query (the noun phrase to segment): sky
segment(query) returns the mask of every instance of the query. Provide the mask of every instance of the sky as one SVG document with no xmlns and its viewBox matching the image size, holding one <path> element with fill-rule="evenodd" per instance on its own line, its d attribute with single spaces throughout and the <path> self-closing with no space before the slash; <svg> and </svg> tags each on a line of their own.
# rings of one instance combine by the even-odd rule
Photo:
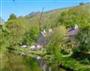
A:
<svg viewBox="0 0 90 71">
<path fill-rule="evenodd" d="M 8 19 L 9 15 L 13 13 L 17 15 L 18 16 L 24 16 L 32 12 L 42 11 L 42 8 L 44 8 L 44 11 L 47 11 L 60 8 L 65 8 L 75 6 L 80 4 L 78 3 L 84 2 L 82 3 L 86 3 L 90 2 L 90 0 L 0 0 L 0 17 L 6 21 Z"/>
</svg>

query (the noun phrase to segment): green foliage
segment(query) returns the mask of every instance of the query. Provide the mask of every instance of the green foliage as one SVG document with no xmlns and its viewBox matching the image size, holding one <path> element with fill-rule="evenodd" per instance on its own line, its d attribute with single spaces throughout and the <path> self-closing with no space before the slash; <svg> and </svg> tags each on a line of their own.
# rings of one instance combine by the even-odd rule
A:
<svg viewBox="0 0 90 71">
<path fill-rule="evenodd" d="M 26 59 L 25 57 L 27 65 L 30 66 L 30 70 L 33 71 L 42 71 L 40 67 L 39 66 L 39 65 L 35 59 L 33 58 L 27 57 Z"/>
<path fill-rule="evenodd" d="M 49 60 L 52 60 L 52 61 L 50 61 L 53 64 L 53 61 L 54 61 L 54 63 L 56 63 L 56 64 L 59 63 L 61 58 L 62 58 L 63 55 L 61 52 L 62 49 L 64 49 L 64 45 L 65 45 L 64 42 L 66 38 L 65 35 L 66 35 L 66 30 L 64 26 L 60 26 L 60 27 L 55 28 L 55 32 L 52 34 L 52 37 L 49 37 L 49 41 L 47 46 L 47 55 L 51 56 L 51 57 L 49 57 L 50 59 Z M 67 50 L 68 48 L 66 49 Z M 47 58 L 48 59 L 48 58 Z"/>
<path fill-rule="evenodd" d="M 85 52 L 90 51 L 90 27 L 88 27 L 86 28 L 81 30 L 77 37 L 78 39 L 79 44 L 80 43 L 79 49 L 81 50 L 79 51 L 87 51 Z"/>
<path fill-rule="evenodd" d="M 12 14 L 10 15 L 8 20 L 15 20 L 17 18 L 15 14 Z"/>
<path fill-rule="evenodd" d="M 39 25 L 35 24 L 36 25 L 31 24 L 30 26 L 30 30 L 24 34 L 24 38 L 22 43 L 26 44 L 31 45 L 31 44 L 36 42 L 38 38 L 39 34 Z"/>
<path fill-rule="evenodd" d="M 59 20 L 60 23 L 66 25 L 68 27 L 70 27 L 74 25 L 74 24 L 78 24 L 80 27 L 81 28 L 82 28 L 86 26 L 90 26 L 90 20 L 89 22 L 90 16 L 90 11 L 88 9 L 82 8 L 85 6 L 80 6 L 82 7 L 78 7 L 72 8 L 68 10 L 61 13 Z M 88 6 L 87 6 L 85 7 L 90 7 Z"/>
<path fill-rule="evenodd" d="M 81 5 L 73 8 L 58 10 L 47 12 L 44 13 L 41 19 L 41 20 L 39 20 L 40 16 L 40 14 L 35 15 L 31 17 L 21 17 L 17 18 L 16 15 L 12 14 L 10 16 L 8 20 L 0 29 L 0 65 L 1 63 L 0 70 L 3 71 L 41 71 L 41 69 L 39 65 L 35 59 L 32 57 L 38 56 L 38 55 L 42 57 L 48 65 L 51 66 L 52 71 L 67 71 L 68 67 L 69 69 L 73 69 L 73 71 L 85 71 L 90 70 L 90 9 L 89 11 L 90 5 L 86 4 L 88 5 Z M 52 31 L 51 36 L 47 36 L 46 38 L 48 42 L 48 44 L 42 47 L 45 47 L 37 51 L 33 51 L 30 49 L 31 45 L 37 43 L 39 35 L 40 35 L 40 27 L 42 30 L 44 29 L 48 30 L 49 28 L 53 28 L 53 33 Z M 77 36 L 73 38 L 75 39 L 74 40 L 70 39 L 67 34 L 68 34 L 68 27 L 71 27 L 75 25 L 73 24 L 77 24 L 79 27 L 79 32 Z M 22 43 L 23 46 L 23 44 L 28 45 L 28 48 L 20 48 Z M 25 55 L 23 55 L 20 53 L 25 53 Z M 38 23 L 41 21 L 41 25 Z M 59 66 L 62 65 L 62 67 Z"/>
<path fill-rule="evenodd" d="M 21 52 L 15 53 L 14 54 L 11 52 L 17 51 L 15 50 L 21 46 L 18 45 L 24 41 L 22 40 L 29 40 L 26 42 L 30 44 L 29 45 L 34 42 L 35 42 L 38 36 L 39 31 L 38 26 L 39 25 L 34 26 L 36 25 L 31 25 L 30 22 L 29 24 L 27 20 L 20 18 L 22 19 L 16 19 L 8 20 L 4 26 L 3 24 L 3 27 L 0 32 L 0 39 L 1 37 L 0 44 L 0 64 L 2 64 L 2 66 L 0 68 L 1 71 L 6 71 L 6 70 L 10 71 L 14 70 L 16 71 L 16 70 L 20 71 L 18 70 L 27 71 L 32 71 L 28 66 L 25 61 L 27 59 L 23 59 L 20 55 L 16 55 Z M 28 35 L 29 33 L 29 37 Z"/>
</svg>

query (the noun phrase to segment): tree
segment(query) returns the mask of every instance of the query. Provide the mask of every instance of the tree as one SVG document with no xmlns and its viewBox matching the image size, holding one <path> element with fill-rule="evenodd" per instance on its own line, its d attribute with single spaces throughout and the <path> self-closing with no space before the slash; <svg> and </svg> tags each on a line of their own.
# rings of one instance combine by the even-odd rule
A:
<svg viewBox="0 0 90 71">
<path fill-rule="evenodd" d="M 79 45 L 79 50 L 82 51 L 86 52 L 90 51 L 90 27 L 85 27 L 85 28 L 81 30 L 77 37 L 77 38 Z"/>
<path fill-rule="evenodd" d="M 8 20 L 15 20 L 17 18 L 15 14 L 12 14 L 10 15 Z"/>
<path fill-rule="evenodd" d="M 90 27 L 84 27 L 83 30 L 82 28 L 76 38 L 76 41 L 78 45 L 77 48 L 74 49 L 74 53 L 73 53 L 72 57 L 77 60 L 81 62 L 79 63 L 86 64 L 90 64 Z"/>
<path fill-rule="evenodd" d="M 64 46 L 66 46 L 65 42 L 67 37 L 65 37 L 67 32 L 65 26 L 58 26 L 60 27 L 55 28 L 54 32 L 51 37 L 47 38 L 49 39 L 48 44 L 46 47 L 47 53 L 45 57 L 45 58 L 52 68 L 53 66 L 54 68 L 55 69 L 51 68 L 54 70 L 52 71 L 59 71 L 58 68 L 59 64 L 61 63 L 64 58 L 63 56 L 65 55 L 62 53 L 63 48 L 66 53 L 68 49 L 71 49 L 67 47 Z M 66 58 L 68 58 L 67 56 Z M 68 53 L 67 52 L 67 54 L 68 54 Z"/>
<path fill-rule="evenodd" d="M 80 5 L 84 5 L 85 4 L 81 2 Z"/>
</svg>

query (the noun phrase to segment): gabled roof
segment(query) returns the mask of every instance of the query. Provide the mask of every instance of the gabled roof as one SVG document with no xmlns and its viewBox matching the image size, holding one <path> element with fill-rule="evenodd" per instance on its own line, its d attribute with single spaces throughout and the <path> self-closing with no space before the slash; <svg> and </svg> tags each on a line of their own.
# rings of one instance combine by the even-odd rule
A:
<svg viewBox="0 0 90 71">
<path fill-rule="evenodd" d="M 68 34 L 70 36 L 74 36 L 78 34 L 79 29 L 73 29 L 69 31 Z"/>
<path fill-rule="evenodd" d="M 68 35 L 70 36 L 74 36 L 78 34 L 79 30 L 78 25 L 75 25 L 74 29 L 73 27 L 68 30 Z"/>
<path fill-rule="evenodd" d="M 45 30 L 41 31 L 39 38 L 37 42 L 37 44 L 44 45 L 48 44 L 47 43 L 47 41 L 46 36 L 50 36 L 51 32 L 52 34 L 52 29 L 50 29 L 47 31 L 44 29 Z"/>
<path fill-rule="evenodd" d="M 43 36 L 41 32 L 38 40 L 37 43 L 37 44 L 44 45 L 48 42 L 47 41 L 44 35 Z"/>
</svg>

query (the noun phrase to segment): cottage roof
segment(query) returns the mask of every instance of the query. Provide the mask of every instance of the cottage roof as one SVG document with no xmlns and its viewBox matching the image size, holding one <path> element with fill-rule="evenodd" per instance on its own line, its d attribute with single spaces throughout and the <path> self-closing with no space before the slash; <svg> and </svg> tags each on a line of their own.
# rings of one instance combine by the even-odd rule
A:
<svg viewBox="0 0 90 71">
<path fill-rule="evenodd" d="M 74 36 L 78 34 L 79 29 L 78 25 L 74 25 L 76 26 L 74 28 L 70 28 L 68 31 L 68 35 L 70 36 Z"/>
</svg>

